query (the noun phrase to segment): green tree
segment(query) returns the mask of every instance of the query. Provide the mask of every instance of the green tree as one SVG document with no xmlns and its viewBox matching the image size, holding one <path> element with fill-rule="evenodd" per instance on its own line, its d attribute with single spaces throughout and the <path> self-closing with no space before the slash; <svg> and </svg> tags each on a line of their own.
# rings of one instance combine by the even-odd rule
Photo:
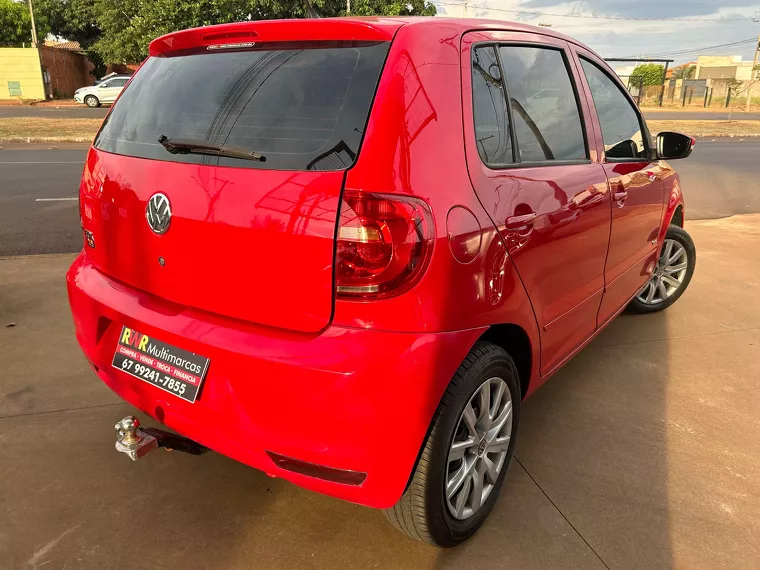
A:
<svg viewBox="0 0 760 570">
<path fill-rule="evenodd" d="M 100 31 L 99 39 L 93 44 L 93 48 L 104 62 L 115 63 L 140 61 L 147 56 L 148 45 L 151 40 L 161 35 L 186 28 L 249 20 L 293 18 L 303 18 L 308 16 L 307 3 L 303 0 L 78 0 L 93 2 L 95 21 Z M 404 2 L 396 0 L 351 0 L 352 15 L 435 15 L 436 8 L 426 0 L 411 0 Z M 313 6 L 321 16 L 326 17 L 346 15 L 346 0 L 310 0 Z"/>
<path fill-rule="evenodd" d="M 38 23 L 38 28 L 41 22 L 53 35 L 71 41 L 77 41 L 96 67 L 91 73 L 96 76 L 101 76 L 105 71 L 104 63 L 92 46 L 101 37 L 101 31 L 96 19 L 95 10 L 95 0 L 34 0 L 35 19 Z"/>
<path fill-rule="evenodd" d="M 44 22 L 53 35 L 64 38 L 69 41 L 77 41 L 86 51 L 100 36 L 100 30 L 95 19 L 95 0 L 34 0 L 35 19 Z"/>
<path fill-rule="evenodd" d="M 31 45 L 32 38 L 31 31 L 31 23 L 28 6 L 25 3 L 12 0 L 0 0 L 0 47 L 20 47 L 24 44 Z"/>
<path fill-rule="evenodd" d="M 630 77 L 630 84 L 638 86 L 640 80 L 643 87 L 649 86 L 662 85 L 664 73 L 664 66 L 659 64 L 648 63 L 646 64 L 640 64 L 635 67 Z"/>
<path fill-rule="evenodd" d="M 685 65 L 677 67 L 673 70 L 672 79 L 692 79 L 696 71 L 696 67 L 692 65 Z"/>
</svg>

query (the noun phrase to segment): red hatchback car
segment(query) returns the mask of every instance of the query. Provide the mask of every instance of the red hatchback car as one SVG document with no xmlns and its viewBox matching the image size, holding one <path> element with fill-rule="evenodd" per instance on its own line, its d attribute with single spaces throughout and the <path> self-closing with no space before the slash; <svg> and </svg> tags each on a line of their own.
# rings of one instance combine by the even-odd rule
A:
<svg viewBox="0 0 760 570">
<path fill-rule="evenodd" d="M 512 460 L 522 402 L 625 308 L 651 313 L 671 305 L 686 289 L 695 265 L 695 248 L 684 227 L 683 201 L 677 173 L 663 160 L 688 157 L 695 141 L 674 132 L 652 137 L 627 90 L 599 56 L 563 34 L 519 24 L 476 20 L 370 18 L 247 22 L 177 32 L 152 41 L 149 55 L 108 115 L 89 152 L 81 185 L 81 216 L 86 245 L 68 273 L 68 288 L 78 341 L 98 376 L 125 400 L 193 442 L 315 491 L 384 510 L 391 522 L 411 536 L 443 547 L 457 544 L 476 532 L 494 505 Z M 138 458 L 142 446 L 163 436 L 122 421 L 117 447 Z"/>
</svg>

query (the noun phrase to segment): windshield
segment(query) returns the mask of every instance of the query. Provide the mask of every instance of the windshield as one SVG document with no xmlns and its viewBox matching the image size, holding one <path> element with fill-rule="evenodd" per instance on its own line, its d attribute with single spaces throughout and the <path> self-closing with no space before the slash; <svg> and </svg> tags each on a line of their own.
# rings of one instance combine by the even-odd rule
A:
<svg viewBox="0 0 760 570">
<path fill-rule="evenodd" d="M 283 44 L 278 48 L 269 43 L 260 49 L 229 52 L 219 51 L 149 58 L 123 93 L 95 139 L 95 147 L 103 151 L 136 157 L 178 162 L 264 169 L 297 170 L 342 170 L 352 165 L 357 155 L 378 80 L 389 47 L 389 43 L 322 42 L 307 44 Z M 240 160 L 232 157 L 191 154 L 170 154 L 157 140 L 162 135 L 176 139 L 191 139 L 244 149 L 266 155 L 266 162 Z"/>
</svg>

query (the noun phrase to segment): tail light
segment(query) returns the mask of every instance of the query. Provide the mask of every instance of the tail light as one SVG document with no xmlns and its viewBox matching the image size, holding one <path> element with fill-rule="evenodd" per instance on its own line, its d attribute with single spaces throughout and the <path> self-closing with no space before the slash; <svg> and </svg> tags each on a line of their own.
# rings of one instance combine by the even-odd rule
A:
<svg viewBox="0 0 760 570">
<path fill-rule="evenodd" d="M 344 193 L 338 232 L 336 262 L 337 293 L 339 297 L 372 299 L 388 297 L 402 293 L 414 285 L 423 274 L 432 254 L 434 235 L 433 219 L 429 206 L 422 200 L 412 197 L 361 192 L 347 189 Z"/>
</svg>

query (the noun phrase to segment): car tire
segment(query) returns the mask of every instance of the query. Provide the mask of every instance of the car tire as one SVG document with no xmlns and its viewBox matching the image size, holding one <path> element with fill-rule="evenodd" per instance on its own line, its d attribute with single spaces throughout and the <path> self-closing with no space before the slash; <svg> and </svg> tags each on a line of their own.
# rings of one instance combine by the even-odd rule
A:
<svg viewBox="0 0 760 570">
<path fill-rule="evenodd" d="M 440 547 L 453 547 L 468 539 L 482 526 L 498 498 L 513 456 L 519 426 L 521 393 L 517 370 L 513 360 L 503 348 L 488 342 L 477 342 L 455 374 L 442 398 L 408 486 L 401 498 L 393 507 L 384 510 L 384 514 L 394 526 L 412 538 Z M 474 432 L 465 427 L 465 407 L 477 414 L 478 423 L 482 417 L 481 408 L 487 384 L 489 408 L 496 416 L 491 423 L 483 423 L 485 437 L 478 443 L 464 450 L 461 459 L 451 459 L 455 452 L 453 446 L 466 444 Z M 460 492 L 448 499 L 446 489 L 454 489 L 455 473 L 467 473 L 468 458 L 476 465 L 462 478 Z M 509 424 L 499 428 L 497 420 L 504 421 L 507 395 L 511 409 Z M 482 443 L 491 436 L 488 426 L 496 430 L 491 443 Z M 484 469 L 479 495 L 476 479 Z M 496 474 L 487 467 L 500 465 Z M 459 511 L 462 495 L 464 494 L 464 507 Z M 487 495 L 481 494 L 487 485 L 490 490 Z M 474 509 L 476 498 L 480 506 Z M 466 517 L 468 509 L 473 512 Z M 501 400 L 497 401 L 501 389 Z M 508 441 L 504 441 L 508 432 Z"/>
<path fill-rule="evenodd" d="M 696 249 L 693 241 L 689 234 L 681 227 L 674 225 L 669 225 L 655 272 L 649 281 L 637 294 L 627 307 L 629 311 L 639 313 L 649 313 L 661 311 L 667 308 L 677 301 L 687 288 L 693 275 L 696 262 Z M 673 286 L 677 281 L 678 287 Z"/>
<path fill-rule="evenodd" d="M 93 95 L 87 95 L 84 99 L 84 103 L 89 107 L 93 108 L 102 106 L 101 105 L 101 103 L 97 97 Z"/>
</svg>

